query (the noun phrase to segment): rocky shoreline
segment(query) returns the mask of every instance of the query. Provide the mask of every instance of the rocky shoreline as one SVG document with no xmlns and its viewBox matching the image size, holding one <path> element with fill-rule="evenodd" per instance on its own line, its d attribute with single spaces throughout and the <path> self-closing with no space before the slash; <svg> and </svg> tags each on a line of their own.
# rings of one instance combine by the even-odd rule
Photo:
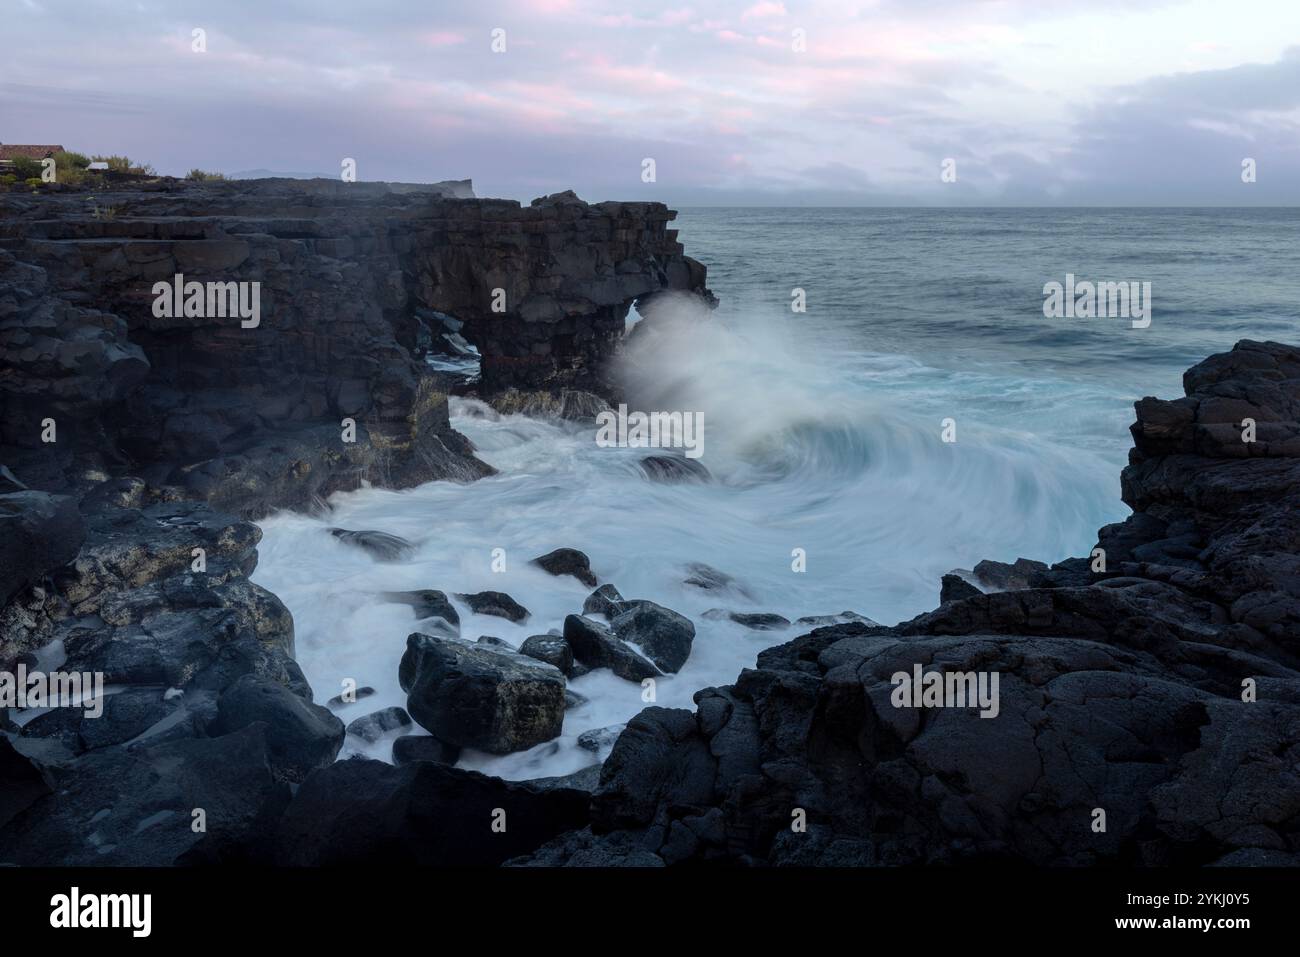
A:
<svg viewBox="0 0 1300 957">
<path fill-rule="evenodd" d="M 461 747 L 505 754 L 558 735 L 573 676 L 603 667 L 634 683 L 677 671 L 692 653 L 694 622 L 595 579 L 585 554 L 561 547 L 534 560 L 595 590 L 564 622 L 545 622 L 520 648 L 461 637 L 456 605 L 519 622 L 529 611 L 504 593 L 401 592 L 418 620 L 400 667 L 407 709 L 318 704 L 294 658 L 293 618 L 277 597 L 254 583 L 260 517 L 275 509 L 316 509 L 335 490 L 475 479 L 491 472 L 447 420 L 448 382 L 419 358 L 439 322 L 482 355 L 480 395 L 506 409 L 584 416 L 619 394 L 607 375 L 632 304 L 652 323 L 658 298 L 681 293 L 711 304 L 704 267 L 684 255 L 660 203 L 587 204 L 566 193 L 521 205 L 466 197 L 466 183 L 421 187 L 272 180 L 124 188 L 112 194 L 0 195 L 0 522 L 0 671 L 19 666 L 102 674 L 110 690 L 99 718 L 68 707 L 13 719 L 0 709 L 0 864 L 409 863 L 448 865 L 877 865 L 1005 860 L 1038 864 L 1300 864 L 1300 348 L 1247 341 L 1188 370 L 1184 399 L 1140 401 L 1122 492 L 1134 515 L 1101 531 L 1094 552 L 1056 565 L 986 562 L 944 579 L 939 609 L 889 628 L 852 613 L 794 623 L 795 640 L 770 648 L 730 686 L 700 690 L 694 712 L 648 706 L 624 728 L 593 729 L 589 744 L 605 763 L 562 779 L 509 782 L 452 766 Z M 254 329 L 226 319 L 159 319 L 150 308 L 149 288 L 175 274 L 260 284 L 267 317 Z M 922 671 L 999 675 L 998 715 L 895 706 L 893 675 Z M 416 723 L 432 736 L 398 736 L 393 762 L 336 758 L 348 734 L 379 737 Z M 332 528 L 333 536 L 383 562 L 409 544 L 380 530 Z M 719 611 L 753 630 L 792 627 L 784 617 Z M 725 575 L 701 565 L 691 582 L 725 593 Z"/>
</svg>

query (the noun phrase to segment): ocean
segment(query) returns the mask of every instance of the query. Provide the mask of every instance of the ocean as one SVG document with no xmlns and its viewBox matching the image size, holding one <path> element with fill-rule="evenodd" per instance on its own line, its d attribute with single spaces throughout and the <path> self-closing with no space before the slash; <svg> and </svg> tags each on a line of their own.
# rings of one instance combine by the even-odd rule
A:
<svg viewBox="0 0 1300 957">
<path fill-rule="evenodd" d="M 1241 339 L 1300 340 L 1300 209 L 962 209 L 691 208 L 676 223 L 688 254 L 706 263 L 720 306 L 706 323 L 686 325 L 665 350 L 636 358 L 633 397 L 655 409 L 694 411 L 702 422 L 708 484 L 652 484 L 636 465 L 644 450 L 597 446 L 594 427 L 495 414 L 474 399 L 452 400 L 453 423 L 501 473 L 468 486 L 437 482 L 406 491 L 367 489 L 334 497 L 331 516 L 280 513 L 265 520 L 256 581 L 276 593 L 295 615 L 297 656 L 320 701 L 338 694 L 346 678 L 377 691 L 340 714 L 346 720 L 404 701 L 396 669 L 414 622 L 411 608 L 382 599 L 388 589 L 504 590 L 533 612 L 521 626 L 461 610 L 463 636 L 493 635 L 516 646 L 580 611 L 587 587 L 528 565 L 529 559 L 563 545 L 586 551 L 601 581 L 686 614 L 698 628 L 691 658 L 679 674 L 657 681 L 654 705 L 691 708 L 695 690 L 732 682 L 762 649 L 803 631 L 756 632 L 702 616 L 715 607 L 796 617 L 852 610 L 888 625 L 936 607 L 941 575 L 984 559 L 1055 561 L 1089 552 L 1099 527 L 1129 514 L 1118 495 L 1135 399 L 1179 396 L 1185 368 Z M 619 725 L 647 706 L 640 686 L 599 670 L 569 683 L 587 702 L 568 711 L 562 737 L 524 752 L 500 757 L 466 751 L 459 764 L 512 779 L 567 774 L 603 758 L 576 745 L 582 731 Z M 1151 283 L 1151 323 L 1139 329 L 1126 318 L 1050 318 L 1044 315 L 1044 284 L 1081 281 Z M 381 564 L 327 534 L 331 525 L 392 532 L 419 545 L 409 561 Z M 682 583 L 691 562 L 705 562 L 733 576 L 748 595 L 706 593 Z M 350 737 L 344 751 L 389 759 L 391 738 L 369 746 Z M 493 571 L 493 554 L 505 556 L 505 571 Z M 807 311 L 791 310 L 800 289 Z"/>
</svg>

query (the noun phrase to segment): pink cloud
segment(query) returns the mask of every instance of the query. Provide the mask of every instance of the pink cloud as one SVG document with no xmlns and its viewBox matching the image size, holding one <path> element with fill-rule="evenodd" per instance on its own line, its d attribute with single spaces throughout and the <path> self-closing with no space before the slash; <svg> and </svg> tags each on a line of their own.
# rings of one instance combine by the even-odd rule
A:
<svg viewBox="0 0 1300 957">
<path fill-rule="evenodd" d="M 437 47 L 453 45 L 465 42 L 466 38 L 462 34 L 446 31 L 437 31 L 425 34 L 420 39 L 425 45 Z"/>
<path fill-rule="evenodd" d="M 761 1 L 748 8 L 741 15 L 741 20 L 757 19 L 786 16 L 787 12 L 783 2 L 771 2 L 771 0 L 759 0 Z"/>
<path fill-rule="evenodd" d="M 694 17 L 694 12 L 688 8 L 663 11 L 654 17 L 644 17 L 628 13 L 610 14 L 598 16 L 597 21 L 600 25 L 610 27 L 654 27 L 679 26 L 690 22 Z"/>
</svg>

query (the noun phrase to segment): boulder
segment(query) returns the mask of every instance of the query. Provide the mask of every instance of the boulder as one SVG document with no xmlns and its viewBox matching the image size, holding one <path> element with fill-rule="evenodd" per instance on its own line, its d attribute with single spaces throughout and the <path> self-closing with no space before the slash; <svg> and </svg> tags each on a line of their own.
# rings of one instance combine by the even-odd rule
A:
<svg viewBox="0 0 1300 957">
<path fill-rule="evenodd" d="M 643 473 L 652 481 L 668 484 L 687 483 L 708 483 L 712 477 L 706 467 L 698 460 L 676 455 L 653 455 L 642 458 L 638 464 Z"/>
<path fill-rule="evenodd" d="M 437 590 L 427 589 L 401 592 L 386 592 L 382 594 L 386 600 L 410 605 L 415 611 L 416 617 L 420 619 L 427 631 L 443 637 L 456 638 L 460 637 L 460 615 L 444 592 Z"/>
<path fill-rule="evenodd" d="M 569 548 L 560 548 L 532 560 L 532 562 L 554 576 L 570 575 L 589 587 L 594 587 L 598 584 L 596 576 L 591 572 L 589 557 L 579 550 Z"/>
<path fill-rule="evenodd" d="M 619 639 L 636 645 L 662 672 L 673 673 L 680 670 L 689 657 L 695 635 L 695 626 L 682 615 L 648 600 L 638 600 L 626 603 L 625 610 L 611 619 L 610 628 Z"/>
<path fill-rule="evenodd" d="M 339 528 L 329 528 L 331 535 L 348 545 L 362 549 L 379 561 L 398 561 L 411 553 L 415 546 L 407 540 L 393 534 L 372 530 L 350 530 Z"/>
<path fill-rule="evenodd" d="M 497 648 L 419 634 L 411 634 L 399 668 L 399 682 L 408 695 L 407 709 L 415 721 L 437 738 L 455 746 L 502 754 L 526 749 L 559 736 L 563 722 L 565 680 L 559 670 L 527 656 Z"/>
<path fill-rule="evenodd" d="M 575 660 L 592 669 L 609 668 L 617 675 L 627 680 L 639 682 L 647 678 L 660 676 L 661 672 L 655 664 L 616 636 L 609 628 L 582 616 L 568 615 L 564 623 L 564 638 L 572 649 Z"/>
<path fill-rule="evenodd" d="M 707 610 L 703 615 L 706 619 L 715 620 L 728 620 L 741 625 L 749 630 L 758 631 L 783 630 L 790 627 L 790 621 L 781 615 L 773 613 L 743 613 L 724 609 L 716 608 Z"/>
<path fill-rule="evenodd" d="M 529 617 L 529 611 L 505 593 L 496 591 L 485 591 L 471 594 L 457 594 L 457 598 L 468 606 L 474 613 L 504 618 L 513 622 L 521 623 Z"/>
<path fill-rule="evenodd" d="M 578 736 L 577 743 L 578 747 L 598 755 L 603 751 L 610 749 L 626 726 L 625 724 L 616 724 L 583 732 Z"/>
<path fill-rule="evenodd" d="M 256 722 L 264 722 L 271 769 L 278 777 L 293 783 L 301 782 L 312 769 L 329 765 L 334 761 L 342 745 L 345 733 L 344 724 L 328 710 L 298 696 L 279 684 L 251 674 L 237 679 L 217 700 L 217 719 L 211 731 L 216 734 L 229 734 Z"/>
<path fill-rule="evenodd" d="M 345 707 L 356 703 L 367 697 L 373 696 L 376 692 L 374 688 L 367 686 L 356 688 L 351 695 L 351 700 L 347 700 L 342 693 L 327 700 L 327 705 L 332 708 L 336 708 Z"/>
<path fill-rule="evenodd" d="M 567 676 L 572 676 L 574 661 L 573 649 L 562 636 L 548 635 L 529 636 L 518 649 L 520 653 L 556 667 Z"/>
<path fill-rule="evenodd" d="M 720 591 L 729 592 L 746 597 L 751 597 L 750 592 L 731 575 L 718 569 L 703 563 L 694 562 L 686 565 L 687 577 L 683 580 L 684 584 L 707 591 Z"/>
<path fill-rule="evenodd" d="M 411 719 L 404 709 L 397 707 L 389 707 L 355 719 L 346 726 L 346 733 L 357 737 L 369 743 L 377 741 L 387 733 L 411 725 Z"/>
<path fill-rule="evenodd" d="M 607 619 L 611 619 L 625 610 L 626 602 L 613 584 L 607 584 L 602 585 L 590 594 L 584 602 L 582 614 L 589 616 L 598 615 Z"/>
</svg>

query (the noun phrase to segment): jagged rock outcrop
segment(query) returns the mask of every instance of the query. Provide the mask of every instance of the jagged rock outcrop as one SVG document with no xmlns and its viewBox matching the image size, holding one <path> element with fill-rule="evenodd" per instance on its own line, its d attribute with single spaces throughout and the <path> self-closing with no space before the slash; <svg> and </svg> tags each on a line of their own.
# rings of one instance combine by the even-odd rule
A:
<svg viewBox="0 0 1300 957">
<path fill-rule="evenodd" d="M 64 672 L 101 673 L 106 690 L 101 712 L 67 703 L 7 729 L 0 792 L 16 786 L 25 796 L 20 809 L 9 808 L 0 827 L 0 863 L 142 865 L 264 860 L 293 784 L 334 761 L 344 738 L 343 722 L 311 701 L 311 689 L 293 658 L 293 621 L 278 598 L 248 580 L 257 563 L 258 528 L 197 502 L 147 501 L 143 482 L 109 481 L 81 501 L 84 541 L 69 562 L 45 571 L 0 612 L 0 671 L 12 673 L 19 663 L 38 671 L 37 649 L 62 648 L 62 659 L 44 665 Z M 206 828 L 194 828 L 199 811 Z"/>
<path fill-rule="evenodd" d="M 398 488 L 437 478 L 472 480 L 489 472 L 447 420 L 446 383 L 415 355 L 429 332 L 424 315 L 450 316 L 482 356 L 481 391 L 610 392 L 604 366 L 621 341 L 628 307 L 672 290 L 708 297 L 703 266 L 685 256 L 667 224 L 675 214 L 659 203 L 585 203 L 570 193 L 539 199 L 526 208 L 513 201 L 462 198 L 460 187 L 421 188 L 324 181 L 250 180 L 200 184 L 166 181 L 104 191 L 0 194 L 0 459 L 33 488 L 82 491 L 105 474 L 130 474 L 250 518 L 278 507 L 305 508 L 364 479 Z M 159 309 L 155 283 L 171 283 L 178 274 L 187 282 L 243 284 L 251 312 L 253 283 L 259 284 L 256 318 L 207 305 L 200 316 Z M 45 421 L 54 421 L 58 440 L 50 441 Z"/>
<path fill-rule="evenodd" d="M 1045 569 L 1025 567 L 1031 587 L 953 598 L 938 609 L 891 629 L 859 621 L 824 627 L 764 652 L 733 686 L 699 691 L 695 711 L 648 708 L 630 722 L 603 768 L 589 826 L 558 837 L 519 864 L 638 864 L 700 862 L 805 865 L 865 865 L 1013 860 L 1038 864 L 1212 864 L 1264 853 L 1272 863 L 1300 864 L 1300 447 L 1300 348 L 1247 341 L 1188 370 L 1184 399 L 1139 401 L 1134 450 L 1123 477 L 1124 498 L 1135 510 L 1126 522 L 1100 530 L 1099 552 Z M 913 707 L 895 693 L 916 671 L 999 679 L 989 707 Z"/>
</svg>

